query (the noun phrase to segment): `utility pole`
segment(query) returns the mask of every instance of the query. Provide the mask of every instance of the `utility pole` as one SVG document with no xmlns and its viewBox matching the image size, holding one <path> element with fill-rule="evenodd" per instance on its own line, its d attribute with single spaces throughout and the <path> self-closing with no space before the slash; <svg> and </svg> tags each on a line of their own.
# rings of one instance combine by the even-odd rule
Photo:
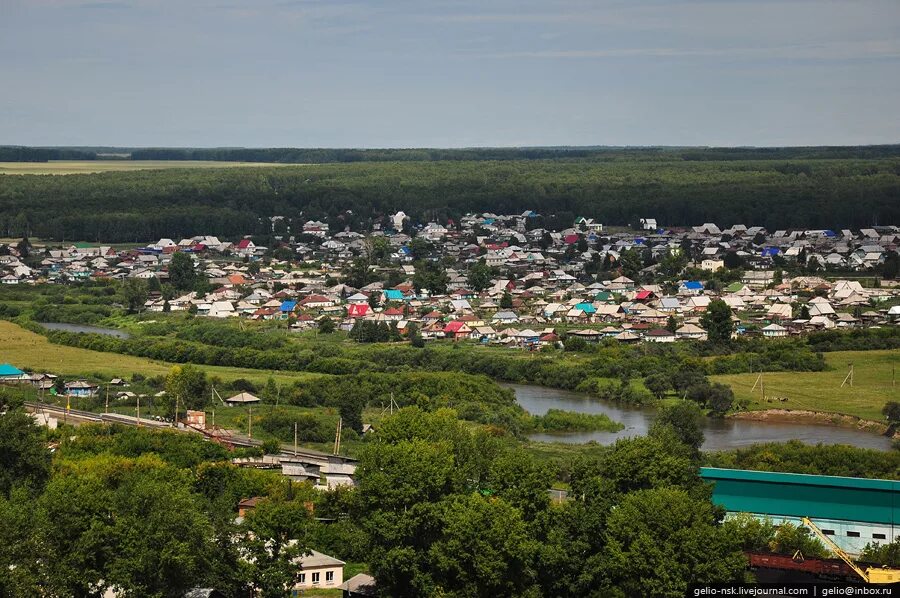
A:
<svg viewBox="0 0 900 598">
<path fill-rule="evenodd" d="M 252 440 L 252 405 L 247 408 L 249 409 L 248 422 L 248 438 Z"/>
<path fill-rule="evenodd" d="M 297 453 L 297 449 L 298 429 L 298 425 L 296 421 L 294 424 L 294 456 L 296 457 Z"/>
<path fill-rule="evenodd" d="M 137 426 L 140 427 L 140 395 L 138 395 L 137 398 L 136 412 L 137 420 Z"/>
<path fill-rule="evenodd" d="M 847 375 L 842 382 L 841 387 L 842 388 L 849 382 L 849 386 L 853 388 L 853 377 L 854 371 L 852 362 L 849 365 L 849 371 Z"/>
<path fill-rule="evenodd" d="M 109 385 L 107 382 L 106 389 L 105 409 L 105 413 L 108 414 L 109 394 Z"/>
<path fill-rule="evenodd" d="M 340 445 L 342 425 L 342 418 L 339 418 L 336 434 L 334 449 L 334 454 L 338 456 L 340 449 Z"/>
</svg>

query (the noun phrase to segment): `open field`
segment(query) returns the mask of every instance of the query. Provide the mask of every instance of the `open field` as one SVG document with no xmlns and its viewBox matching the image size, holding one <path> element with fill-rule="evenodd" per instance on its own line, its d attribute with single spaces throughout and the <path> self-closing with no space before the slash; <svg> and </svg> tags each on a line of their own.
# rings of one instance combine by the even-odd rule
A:
<svg viewBox="0 0 900 598">
<path fill-rule="evenodd" d="M 280 164 L 268 163 L 205 161 L 175 161 L 153 160 L 140 161 L 122 160 L 86 160 L 82 161 L 17 162 L 0 162 L 0 174 L 34 174 L 45 175 L 86 174 L 102 172 L 118 172 L 144 170 L 181 169 L 247 167 L 264 167 L 281 166 Z"/>
<path fill-rule="evenodd" d="M 892 385 L 892 368 L 900 369 L 900 351 L 879 351 L 841 352 L 824 353 L 826 361 L 834 370 L 819 372 L 792 372 L 762 373 L 762 379 L 765 395 L 770 398 L 777 397 L 787 397 L 787 401 L 764 402 L 759 385 L 750 392 L 759 374 L 746 374 L 713 376 L 713 380 L 728 384 L 733 388 L 737 399 L 751 399 L 750 409 L 799 409 L 847 414 L 867 419 L 882 420 L 881 409 L 887 401 L 895 400 L 900 401 L 900 379 L 896 387 Z M 852 388 L 848 384 L 841 388 L 841 384 L 848 372 L 848 363 L 854 363 L 854 383 Z"/>
<path fill-rule="evenodd" d="M 15 324 L 7 321 L 0 321 L 0 363 L 10 363 L 19 368 L 49 372 L 64 375 L 88 375 L 96 373 L 108 377 L 130 377 L 132 373 L 139 373 L 145 376 L 166 375 L 173 364 L 144 358 L 96 351 L 52 344 L 44 337 L 26 330 Z M 309 379 L 321 374 L 280 372 L 229 367 L 200 365 L 199 367 L 211 375 L 219 376 L 224 381 L 244 378 L 263 385 L 271 375 L 279 385 L 289 384 L 298 380 Z"/>
</svg>

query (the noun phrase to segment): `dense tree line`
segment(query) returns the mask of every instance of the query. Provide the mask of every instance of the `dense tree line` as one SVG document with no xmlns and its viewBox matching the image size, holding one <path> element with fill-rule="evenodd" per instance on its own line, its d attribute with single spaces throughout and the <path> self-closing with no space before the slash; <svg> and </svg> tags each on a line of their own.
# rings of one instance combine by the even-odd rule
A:
<svg viewBox="0 0 900 598">
<path fill-rule="evenodd" d="M 0 146 L 0 162 L 46 162 L 52 160 L 96 160 L 96 152 L 83 150 L 72 148 L 40 148 L 20 146 Z"/>
<path fill-rule="evenodd" d="M 165 598 L 183 596 L 190 587 L 215 587 L 227 596 L 247 596 L 254 586 L 267 597 L 286 597 L 298 571 L 292 560 L 303 554 L 311 541 L 328 550 L 332 533 L 314 519 L 308 505 L 325 502 L 309 485 L 291 484 L 275 473 L 235 468 L 226 461 L 231 455 L 222 447 L 187 434 L 131 428 L 82 426 L 75 435 L 55 438 L 59 445 L 51 472 L 47 435 L 22 413 L 23 422 L 8 414 L 0 419 L 0 437 L 15 454 L 41 456 L 44 473 L 36 479 L 33 470 L 9 469 L 10 484 L 0 489 L 0 538 L 5 548 L 0 558 L 0 594 L 7 596 L 99 596 L 111 588 L 122 596 Z M 269 497 L 241 522 L 235 519 L 237 501 L 250 496 Z"/>
<path fill-rule="evenodd" d="M 706 456 L 707 464 L 717 467 L 767 471 L 776 471 L 796 473 L 871 478 L 900 479 L 900 450 L 884 451 L 845 446 L 808 445 L 795 440 L 782 444 L 776 443 L 760 444 L 731 451 L 710 452 Z"/>
<path fill-rule="evenodd" d="M 680 159 L 630 160 L 542 160 L 349 163 L 274 168 L 143 171 L 57 177 L 9 176 L 0 178 L 0 200 L 6 209 L 0 217 L 0 231 L 6 236 L 33 235 L 54 240 L 139 241 L 210 233 L 232 239 L 244 234 L 272 234 L 268 216 L 282 215 L 296 233 L 300 223 L 312 218 L 325 221 L 336 231 L 347 226 L 359 230 L 402 208 L 415 221 L 457 219 L 466 212 L 520 213 L 530 208 L 548 216 L 561 213 L 599 218 L 606 224 L 625 225 L 652 214 L 662 225 L 692 225 L 706 221 L 763 225 L 771 229 L 794 227 L 857 227 L 900 220 L 900 158 L 819 160 L 737 160 L 691 161 Z"/>
</svg>

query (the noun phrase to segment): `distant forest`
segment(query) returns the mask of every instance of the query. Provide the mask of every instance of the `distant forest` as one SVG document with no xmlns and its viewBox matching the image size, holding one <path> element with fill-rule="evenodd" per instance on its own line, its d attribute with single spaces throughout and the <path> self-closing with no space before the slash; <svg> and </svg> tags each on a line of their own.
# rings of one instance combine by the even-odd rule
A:
<svg viewBox="0 0 900 598">
<path fill-rule="evenodd" d="M 737 223 L 778 228 L 847 228 L 900 223 L 900 159 L 894 148 L 795 148 L 766 150 L 723 150 L 718 158 L 713 157 L 718 150 L 646 150 L 649 154 L 629 157 L 625 153 L 645 150 L 598 150 L 597 156 L 550 159 L 468 160 L 365 162 L 251 168 L 154 170 L 61 176 L 0 175 L 0 236 L 17 237 L 24 234 L 58 241 L 143 242 L 165 237 L 211 234 L 226 238 L 272 232 L 268 217 L 282 215 L 295 233 L 303 220 L 325 220 L 333 230 L 362 230 L 389 214 L 403 209 L 416 222 L 456 220 L 466 212 L 520 213 L 532 209 L 560 224 L 569 225 L 576 216 L 593 217 L 607 225 L 627 225 L 643 217 L 656 218 L 661 226 L 688 226 L 710 221 L 726 226 Z M 886 152 L 882 156 L 845 158 L 823 157 L 830 152 Z M 735 156 L 744 151 L 754 154 L 771 150 L 772 156 L 741 159 Z M 780 154 L 801 151 L 822 154 L 801 159 Z"/>
<path fill-rule="evenodd" d="M 229 161 L 298 164 L 401 161 L 474 161 L 562 159 L 597 160 L 681 160 L 685 161 L 835 159 L 870 159 L 900 157 L 900 145 L 877 146 L 827 146 L 759 148 L 753 147 L 710 148 L 702 147 L 641 147 L 579 146 L 445 149 L 435 148 L 356 149 L 352 148 L 161 148 L 83 147 L 34 148 L 16 146 L 0 146 L 0 161 L 37 162 L 52 160 L 89 160 L 113 156 L 118 157 L 130 156 L 130 160 L 203 161 Z"/>
</svg>

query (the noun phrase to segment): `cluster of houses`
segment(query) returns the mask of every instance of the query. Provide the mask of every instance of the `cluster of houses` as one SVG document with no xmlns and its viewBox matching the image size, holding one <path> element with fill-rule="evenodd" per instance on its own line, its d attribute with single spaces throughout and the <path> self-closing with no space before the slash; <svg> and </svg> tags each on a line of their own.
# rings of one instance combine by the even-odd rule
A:
<svg viewBox="0 0 900 598">
<path fill-rule="evenodd" d="M 518 271 L 557 270 L 578 278 L 597 253 L 617 261 L 622 251 L 634 248 L 647 249 L 659 256 L 682 248 L 686 240 L 692 244 L 692 257 L 700 267 L 714 271 L 723 265 L 726 254 L 733 253 L 752 269 L 770 269 L 781 260 L 802 260 L 807 264 L 817 263 L 822 270 L 869 271 L 883 263 L 888 252 L 895 250 L 900 239 L 900 227 L 888 226 L 857 230 L 779 230 L 770 232 L 759 226 L 734 225 L 724 230 L 712 222 L 688 228 L 661 228 L 653 218 L 641 219 L 632 230 L 610 232 L 592 218 L 577 218 L 570 228 L 553 232 L 538 226 L 542 218 L 533 211 L 513 215 L 471 214 L 445 224 L 431 222 L 411 228 L 407 215 L 400 211 L 365 233 L 347 230 L 332 233 L 324 222 L 309 220 L 291 235 L 280 237 L 298 261 L 314 261 L 336 267 L 368 250 L 371 236 L 385 236 L 390 246 L 392 259 L 399 263 L 412 263 L 411 234 L 440 246 L 441 257 L 450 257 L 462 263 L 475 258 L 484 259 L 488 265 Z M 82 243 L 43 250 L 39 264 L 32 260 L 26 266 L 14 245 L 0 245 L 0 284 L 41 281 L 62 282 L 92 278 L 165 278 L 165 266 L 174 252 L 187 252 L 199 258 L 210 278 L 226 280 L 236 273 L 223 265 L 231 258 L 254 260 L 264 255 L 268 248 L 256 246 L 248 237 L 231 243 L 213 236 L 202 235 L 178 240 L 163 238 L 147 246 L 128 249 Z"/>
<path fill-rule="evenodd" d="M 166 300 L 154 291 L 144 307 L 147 311 L 186 310 L 206 317 L 282 320 L 293 330 L 315 329 L 325 316 L 346 331 L 360 320 L 388 323 L 402 332 L 414 323 L 424 339 L 444 338 L 528 346 L 556 343 L 559 328 L 590 341 L 609 337 L 624 342 L 665 342 L 706 338 L 698 322 L 712 299 L 723 299 L 733 310 L 737 332 L 776 337 L 822 329 L 888 325 L 900 318 L 900 308 L 892 307 L 899 291 L 887 280 L 878 288 L 865 287 L 855 280 L 830 280 L 816 274 L 782 280 L 776 265 L 792 260 L 819 264 L 819 273 L 877 268 L 897 246 L 900 229 L 892 226 L 855 231 L 807 230 L 766 232 L 763 228 L 736 225 L 724 230 L 711 223 L 685 229 L 660 229 L 654 219 L 642 219 L 640 229 L 610 233 L 592 219 L 579 218 L 569 230 L 551 231 L 534 226 L 539 216 L 531 211 L 516 215 L 472 214 L 445 225 L 434 223 L 415 227 L 416 237 L 428 240 L 433 246 L 429 257 L 456 264 L 447 270 L 448 290 L 440 294 L 414 288 L 413 241 L 407 216 L 399 211 L 366 235 L 348 230 L 332 234 L 322 222 L 308 221 L 300 234 L 279 240 L 283 260 L 246 238 L 231 244 L 206 235 L 179 240 L 163 239 L 145 247 L 129 249 L 82 245 L 44 250 L 38 269 L 25 266 L 10 247 L 0 259 L 4 272 L 21 282 L 140 278 L 167 282 L 169 262 L 176 252 L 188 253 L 215 288 L 207 294 L 187 293 Z M 615 268 L 624 251 L 638 249 L 660 258 L 684 251 L 697 269 L 716 271 L 734 258 L 746 268 L 741 280 L 723 288 L 707 289 L 701 280 L 682 280 L 677 287 L 637 283 L 623 274 L 604 281 L 586 272 L 588 264 L 606 263 Z M 379 236 L 386 241 L 388 256 L 371 269 L 374 276 L 401 282 L 389 286 L 380 281 L 356 288 L 345 283 L 341 271 L 353 260 L 369 252 Z M 473 291 L 467 271 L 479 259 L 499 273 L 484 290 Z M 640 279 L 652 281 L 656 264 L 640 270 Z"/>
</svg>

